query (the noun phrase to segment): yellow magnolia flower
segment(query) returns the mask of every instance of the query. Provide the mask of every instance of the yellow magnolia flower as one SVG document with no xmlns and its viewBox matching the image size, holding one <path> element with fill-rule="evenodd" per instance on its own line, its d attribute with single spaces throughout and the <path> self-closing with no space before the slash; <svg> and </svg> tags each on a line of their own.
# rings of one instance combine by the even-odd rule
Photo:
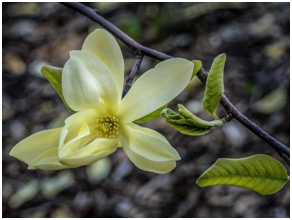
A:
<svg viewBox="0 0 292 220">
<path fill-rule="evenodd" d="M 28 164 L 28 169 L 35 169 L 54 170 L 78 167 L 92 163 L 113 153 L 121 145 L 129 158 L 139 169 L 160 173 L 170 172 L 176 165 L 176 160 L 181 159 L 177 152 L 161 134 L 153 130 L 139 126 L 132 122 L 154 111 L 170 101 L 180 93 L 188 84 L 192 75 L 193 63 L 181 58 L 175 58 L 161 62 L 154 68 L 147 71 L 135 82 L 125 97 L 121 100 L 124 81 L 124 63 L 121 51 L 117 42 L 113 36 L 105 30 L 97 29 L 87 37 L 80 51 L 70 51 L 70 58 L 63 67 L 62 80 L 62 89 L 64 98 L 67 103 L 76 113 L 66 119 L 64 127 L 60 128 L 45 130 L 32 135 L 21 141 L 11 150 L 10 155 Z"/>
</svg>

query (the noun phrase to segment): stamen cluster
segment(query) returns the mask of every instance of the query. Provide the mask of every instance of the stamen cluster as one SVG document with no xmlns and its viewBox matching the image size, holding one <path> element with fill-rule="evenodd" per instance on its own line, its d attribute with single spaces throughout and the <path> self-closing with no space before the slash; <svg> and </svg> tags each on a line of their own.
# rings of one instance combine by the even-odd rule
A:
<svg viewBox="0 0 292 220">
<path fill-rule="evenodd" d="M 119 134 L 119 127 L 118 118 L 115 117 L 110 115 L 111 114 L 107 114 L 102 116 L 97 119 L 95 128 L 99 136 L 103 138 L 117 138 L 117 137 Z"/>
</svg>

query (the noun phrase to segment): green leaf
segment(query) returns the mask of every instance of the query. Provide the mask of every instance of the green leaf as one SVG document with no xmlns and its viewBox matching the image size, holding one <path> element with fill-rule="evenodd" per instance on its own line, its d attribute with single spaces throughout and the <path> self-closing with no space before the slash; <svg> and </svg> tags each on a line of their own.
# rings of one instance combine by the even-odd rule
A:
<svg viewBox="0 0 292 220">
<path fill-rule="evenodd" d="M 156 119 L 162 115 L 160 114 L 163 109 L 167 107 L 168 103 L 167 104 L 163 106 L 151 113 L 139 119 L 135 120 L 135 122 L 139 123 L 143 123 Z"/>
<path fill-rule="evenodd" d="M 201 135 L 208 133 L 212 128 L 220 126 L 224 124 L 224 120 L 219 120 L 211 121 L 211 122 L 203 120 L 198 117 L 194 115 L 182 105 L 178 104 L 179 114 L 168 108 L 165 108 L 161 113 L 162 117 L 166 118 L 167 123 L 183 134 L 194 136 Z"/>
<path fill-rule="evenodd" d="M 218 118 L 215 113 L 221 99 L 222 95 L 224 91 L 223 77 L 224 67 L 226 59 L 226 57 L 225 53 L 218 55 L 214 60 L 210 71 L 207 79 L 206 86 L 205 94 L 203 102 L 203 106 L 205 110 L 212 114 L 216 120 Z"/>
<path fill-rule="evenodd" d="M 257 192 L 263 195 L 272 194 L 278 191 L 285 185 L 289 178 L 286 171 L 285 167 L 281 163 L 275 159 L 267 155 L 259 154 L 248 157 L 239 159 L 219 159 L 205 172 L 197 179 L 196 183 L 201 187 L 211 186 L 216 185 L 228 185 L 247 188 Z"/>
<path fill-rule="evenodd" d="M 202 62 L 199 60 L 194 60 L 192 61 L 194 65 L 194 67 L 192 77 L 193 78 L 198 72 L 202 67 Z"/>
<path fill-rule="evenodd" d="M 43 66 L 41 70 L 42 73 L 52 85 L 58 93 L 60 96 L 65 105 L 70 112 L 75 113 L 75 111 L 70 108 L 66 102 L 63 95 L 62 90 L 62 82 L 61 84 L 62 78 L 62 70 L 64 69 L 60 68 L 51 66 Z"/>
</svg>

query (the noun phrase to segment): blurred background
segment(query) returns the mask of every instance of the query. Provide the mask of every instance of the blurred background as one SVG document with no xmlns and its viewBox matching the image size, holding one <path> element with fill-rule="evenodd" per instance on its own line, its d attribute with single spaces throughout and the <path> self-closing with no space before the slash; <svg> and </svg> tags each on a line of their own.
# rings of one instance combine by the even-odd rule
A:
<svg viewBox="0 0 292 220">
<path fill-rule="evenodd" d="M 235 120 L 203 136 L 193 137 L 182 135 L 165 123 L 164 119 L 160 118 L 142 125 L 154 129 L 163 134 L 178 151 L 182 158 L 171 173 L 160 175 L 142 171 L 133 166 L 121 148 L 108 158 L 86 167 L 60 171 L 27 170 L 27 165 L 7 155 L 12 147 L 24 138 L 40 130 L 63 126 L 64 119 L 70 115 L 56 92 L 46 79 L 40 74 L 40 68 L 46 64 L 62 67 L 68 58 L 70 50 L 80 49 L 85 37 L 93 30 L 100 27 L 86 17 L 58 3 L 3 3 L 3 21 L 2 38 L 3 42 L 2 99 L 2 141 L 3 145 L 2 210 L 2 217 L 177 217 L 290 217 L 290 190 L 289 183 L 280 191 L 273 195 L 263 196 L 246 189 L 227 186 L 220 186 L 201 188 L 195 184 L 196 179 L 219 158 L 238 158 L 260 153 L 268 154 L 285 163 L 272 148 Z M 89 3 L 92 7 L 97 8 L 102 15 L 141 44 L 174 56 L 202 60 L 204 69 L 209 70 L 213 60 L 219 54 L 225 52 L 227 56 L 224 78 L 225 93 L 238 109 L 267 132 L 288 146 L 290 139 L 289 79 L 290 67 L 290 3 Z M 185 91 L 176 98 L 169 106 L 177 112 L 177 103 L 182 103 L 194 113 L 208 121 L 213 118 L 201 108 L 205 87 L 195 78 Z M 128 75 L 135 61 L 135 55 L 124 44 L 120 43 L 125 59 L 125 74 Z M 139 74 L 152 67 L 157 61 L 145 57 Z M 218 116 L 225 117 L 225 111 L 220 106 Z"/>
</svg>

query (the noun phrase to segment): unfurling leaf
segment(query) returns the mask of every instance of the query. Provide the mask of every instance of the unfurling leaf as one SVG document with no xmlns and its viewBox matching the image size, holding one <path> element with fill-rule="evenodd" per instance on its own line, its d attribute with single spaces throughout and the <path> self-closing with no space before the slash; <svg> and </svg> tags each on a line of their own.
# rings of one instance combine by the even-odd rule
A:
<svg viewBox="0 0 292 220">
<path fill-rule="evenodd" d="M 193 114 L 183 106 L 179 104 L 178 106 L 179 112 L 179 114 L 168 108 L 164 109 L 161 113 L 162 117 L 166 118 L 167 123 L 183 134 L 194 136 L 201 135 L 208 133 L 212 128 L 220 126 L 224 124 L 224 120 L 215 120 L 210 122 L 208 121 L 203 120 Z"/>
<path fill-rule="evenodd" d="M 198 72 L 202 67 L 202 62 L 199 60 L 194 60 L 192 61 L 194 65 L 194 67 L 192 77 L 193 78 Z"/>
<path fill-rule="evenodd" d="M 285 185 L 289 178 L 286 171 L 284 167 L 280 162 L 273 158 L 267 155 L 260 154 L 248 157 L 239 159 L 218 159 L 215 164 L 211 167 L 197 179 L 196 183 L 201 187 L 211 186 L 216 185 L 228 185 L 247 188 L 257 192 L 263 195 L 272 194 L 278 191 Z"/>
<path fill-rule="evenodd" d="M 63 69 L 61 68 L 50 66 L 43 66 L 41 70 L 42 73 L 52 85 L 58 93 L 60 96 L 65 105 L 70 112 L 75 113 L 75 111 L 70 108 L 66 102 L 63 95 L 62 88 L 62 73 Z"/>
<path fill-rule="evenodd" d="M 140 123 L 144 123 L 149 121 L 154 120 L 160 117 L 161 116 L 160 112 L 167 107 L 168 103 L 167 104 L 163 106 L 151 113 L 139 119 L 135 120 L 135 122 Z"/>
<path fill-rule="evenodd" d="M 224 67 L 226 59 L 226 57 L 225 53 L 223 53 L 216 57 L 213 62 L 212 66 L 207 79 L 206 86 L 205 94 L 203 102 L 203 106 L 205 110 L 212 114 L 213 114 L 214 118 L 217 119 L 215 112 L 218 106 L 224 91 L 223 77 Z"/>
</svg>

